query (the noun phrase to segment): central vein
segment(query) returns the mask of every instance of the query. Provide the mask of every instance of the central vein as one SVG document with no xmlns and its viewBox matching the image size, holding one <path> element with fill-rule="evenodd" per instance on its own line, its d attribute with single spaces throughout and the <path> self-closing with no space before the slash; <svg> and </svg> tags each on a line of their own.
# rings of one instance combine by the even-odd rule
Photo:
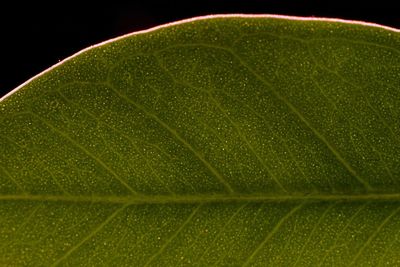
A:
<svg viewBox="0 0 400 267">
<path fill-rule="evenodd" d="M 103 203 L 138 204 L 179 204 L 202 203 L 235 202 L 274 202 L 297 201 L 384 201 L 400 201 L 400 193 L 377 193 L 375 194 L 303 194 L 281 195 L 248 195 L 243 194 L 231 195 L 214 194 L 206 195 L 146 195 L 132 196 L 128 195 L 124 196 L 96 196 L 84 195 L 80 196 L 62 195 L 0 195 L 0 201 L 18 201 L 59 202 L 76 202 Z"/>
</svg>

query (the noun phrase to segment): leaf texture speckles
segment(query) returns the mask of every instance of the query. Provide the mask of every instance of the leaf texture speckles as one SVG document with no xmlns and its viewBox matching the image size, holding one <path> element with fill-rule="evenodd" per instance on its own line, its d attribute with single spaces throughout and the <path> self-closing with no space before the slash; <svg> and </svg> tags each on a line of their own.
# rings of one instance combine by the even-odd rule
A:
<svg viewBox="0 0 400 267">
<path fill-rule="evenodd" d="M 122 37 L 85 50 L 27 82 L 1 100 L 0 159 L 0 266 L 333 266 L 400 266 L 400 123 L 400 35 L 398 30 L 373 25 L 342 21 L 268 16 L 215 16 L 177 23 Z"/>
</svg>

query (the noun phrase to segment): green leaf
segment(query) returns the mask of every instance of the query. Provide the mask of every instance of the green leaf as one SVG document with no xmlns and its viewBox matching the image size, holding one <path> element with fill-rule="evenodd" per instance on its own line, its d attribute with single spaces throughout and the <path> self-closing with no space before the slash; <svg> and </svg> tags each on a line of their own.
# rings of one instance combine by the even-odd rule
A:
<svg viewBox="0 0 400 267">
<path fill-rule="evenodd" d="M 216 16 L 181 22 L 126 36 L 89 48 L 35 77 L 1 100 L 0 176 L 0 266 L 225 266 L 229 265 L 254 266 L 359 266 L 400 265 L 400 108 L 400 34 L 398 30 L 375 25 L 324 19 L 305 19 L 269 16 Z"/>
</svg>

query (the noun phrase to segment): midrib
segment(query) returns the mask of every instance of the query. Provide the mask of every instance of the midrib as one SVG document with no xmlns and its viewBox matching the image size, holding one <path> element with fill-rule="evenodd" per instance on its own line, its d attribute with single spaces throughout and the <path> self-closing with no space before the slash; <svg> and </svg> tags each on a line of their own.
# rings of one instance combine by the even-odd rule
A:
<svg viewBox="0 0 400 267">
<path fill-rule="evenodd" d="M 400 201 L 400 193 L 370 193 L 368 194 L 304 194 L 282 195 L 251 195 L 239 194 L 233 195 L 225 194 L 203 195 L 143 195 L 113 196 L 91 196 L 37 195 L 0 195 L 0 201 L 26 201 L 49 202 L 63 202 L 96 203 L 135 204 L 180 204 L 203 203 L 236 202 L 271 202 L 294 201 L 381 201 Z"/>
</svg>

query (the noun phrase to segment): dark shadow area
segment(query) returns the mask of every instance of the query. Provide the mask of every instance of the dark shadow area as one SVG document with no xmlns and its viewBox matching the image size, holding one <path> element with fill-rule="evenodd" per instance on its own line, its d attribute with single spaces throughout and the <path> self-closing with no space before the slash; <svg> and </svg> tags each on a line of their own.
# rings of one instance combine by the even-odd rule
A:
<svg viewBox="0 0 400 267">
<path fill-rule="evenodd" d="M 27 6 L 21 2 L 21 6 L 2 6 L 0 20 L 1 30 L 1 58 L 0 95 L 3 95 L 28 79 L 63 59 L 86 47 L 117 36 L 139 30 L 145 29 L 165 23 L 201 15 L 238 13 L 257 14 L 273 14 L 338 18 L 367 21 L 400 28 L 400 17 L 395 6 L 395 1 L 390 5 L 379 2 L 365 1 L 362 5 L 352 6 L 347 3 L 339 4 L 335 1 L 286 1 L 282 0 L 246 1 L 216 1 L 203 1 L 186 1 L 182 3 L 177 3 L 170 1 L 139 1 L 142 3 L 130 3 L 108 6 L 98 3 L 96 7 L 90 6 L 83 7 L 57 3 L 52 6 Z"/>
</svg>

